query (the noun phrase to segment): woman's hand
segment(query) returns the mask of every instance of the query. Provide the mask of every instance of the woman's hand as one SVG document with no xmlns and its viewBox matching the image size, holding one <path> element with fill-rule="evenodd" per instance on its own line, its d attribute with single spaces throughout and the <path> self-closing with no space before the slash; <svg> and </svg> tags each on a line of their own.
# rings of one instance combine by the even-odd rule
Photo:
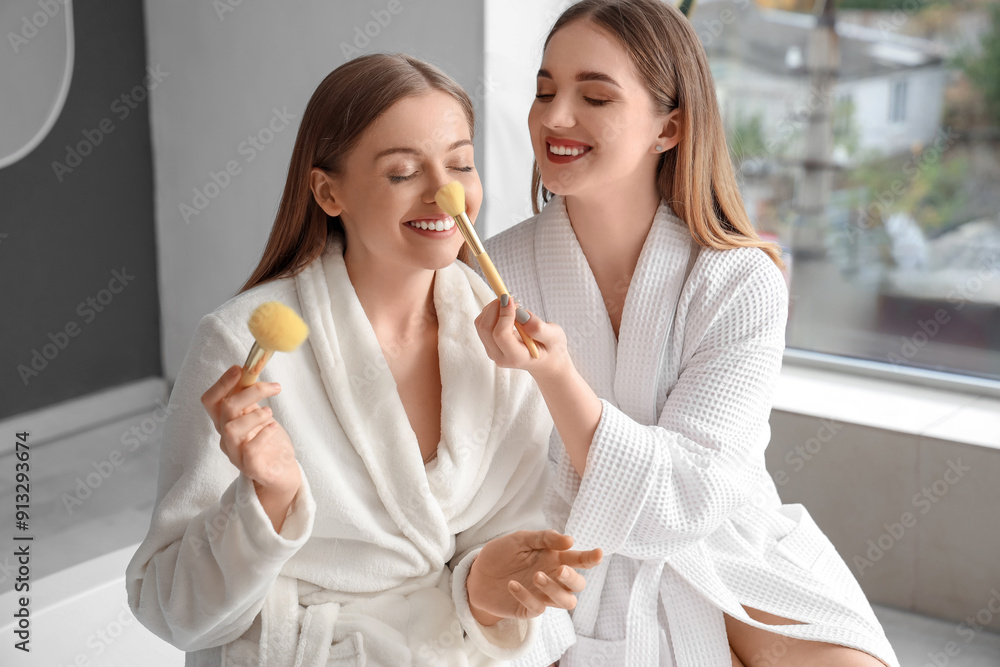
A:
<svg viewBox="0 0 1000 667">
<path fill-rule="evenodd" d="M 581 479 L 585 473 L 589 450 L 603 411 L 603 403 L 576 368 L 569 354 L 566 334 L 559 325 L 545 322 L 516 306 L 512 298 L 504 308 L 498 299 L 487 305 L 475 320 L 477 331 L 489 357 L 500 367 L 528 370 L 540 390 L 572 464 Z M 522 312 L 522 328 L 538 343 L 539 359 L 533 359 L 513 325 L 516 312 Z"/>
<path fill-rule="evenodd" d="M 572 362 L 569 356 L 565 332 L 559 325 L 545 322 L 528 311 L 518 307 L 513 299 L 509 299 L 506 307 L 501 307 L 501 299 L 497 299 L 486 306 L 475 321 L 477 331 L 489 357 L 500 367 L 526 370 L 537 379 L 547 379 L 556 377 L 572 368 Z M 515 319 L 519 315 L 520 319 L 529 318 L 520 324 L 527 335 L 537 342 L 539 350 L 539 359 L 532 359 L 528 350 L 514 326 Z"/>
<path fill-rule="evenodd" d="M 253 482 L 258 498 L 272 522 L 276 532 L 280 532 L 284 517 L 301 484 L 301 477 L 290 438 L 284 428 L 273 419 L 270 407 L 260 407 L 257 402 L 280 392 L 279 384 L 258 382 L 241 389 L 237 386 L 241 377 L 242 367 L 234 365 L 202 396 L 201 401 L 221 436 L 220 447 L 232 463 Z"/>
<path fill-rule="evenodd" d="M 576 594 L 585 588 L 585 578 L 573 569 L 589 569 L 600 563 L 603 554 L 600 549 L 585 551 L 569 551 L 574 539 L 555 530 L 535 531 L 521 530 L 492 540 L 485 545 L 474 561 L 466 582 L 471 610 L 477 621 L 485 626 L 492 625 L 504 618 L 531 618 L 541 615 L 548 606 L 572 610 L 576 604 Z"/>
</svg>

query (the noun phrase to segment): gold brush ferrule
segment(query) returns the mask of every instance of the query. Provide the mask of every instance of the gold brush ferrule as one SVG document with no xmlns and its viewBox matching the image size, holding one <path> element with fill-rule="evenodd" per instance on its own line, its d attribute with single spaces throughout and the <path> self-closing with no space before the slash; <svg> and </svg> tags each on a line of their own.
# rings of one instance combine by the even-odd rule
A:
<svg viewBox="0 0 1000 667">
<path fill-rule="evenodd" d="M 256 340 L 253 345 L 243 366 L 243 374 L 241 380 L 241 386 L 245 387 L 256 382 L 260 373 L 265 365 L 272 355 L 273 351 L 267 350 L 259 345 Z"/>
<path fill-rule="evenodd" d="M 464 211 L 454 218 L 459 228 L 461 233 L 470 249 L 476 257 L 486 252 L 475 230 L 466 213 Z"/>
</svg>

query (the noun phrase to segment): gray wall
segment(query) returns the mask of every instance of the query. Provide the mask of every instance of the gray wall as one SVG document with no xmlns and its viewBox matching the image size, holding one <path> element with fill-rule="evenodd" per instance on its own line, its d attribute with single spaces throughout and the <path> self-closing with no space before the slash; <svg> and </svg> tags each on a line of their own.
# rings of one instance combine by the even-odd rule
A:
<svg viewBox="0 0 1000 667">
<path fill-rule="evenodd" d="M 382 0 L 351 2 L 241 3 L 225 14 L 216 12 L 223 3 L 194 2 L 147 2 L 148 61 L 170 74 L 153 97 L 151 112 L 156 181 L 156 221 L 162 309 L 164 373 L 171 379 L 181 363 L 197 321 L 233 295 L 257 264 L 276 213 L 297 128 L 309 96 L 325 75 L 351 57 L 377 51 L 406 52 L 437 64 L 463 84 L 482 110 L 484 3 L 461 0 Z M 209 187 L 213 198 L 197 202 L 205 208 L 185 221 L 180 204 L 195 208 L 195 189 L 202 190 L 233 160 L 240 171 L 222 188 Z M 251 151 L 245 141 L 269 126 L 276 110 L 295 116 L 260 152 Z M 482 171 L 482 136 L 477 137 L 477 163 Z"/>
<path fill-rule="evenodd" d="M 0 170 L 0 280 L 3 289 L 4 320 L 0 327 L 0 419 L 144 377 L 160 375 L 160 318 L 154 238 L 152 174 L 147 103 L 138 101 L 132 109 L 119 99 L 144 82 L 146 64 L 142 4 L 126 0 L 74 3 L 76 52 L 74 73 L 63 111 L 47 137 L 24 159 Z M 82 141 L 94 149 L 70 170 L 55 174 L 53 162 L 67 163 L 67 145 L 78 146 Z M 18 58 L 5 37 L 1 57 L 13 68 Z M 35 350 L 38 373 L 23 380 L 17 366 L 31 367 Z M 124 268 L 132 278 L 123 286 L 109 281 Z M 66 29 L 55 21 L 39 30 L 44 34 Z M 33 38 L 20 54 L 44 43 Z M 3 94 L 17 94 L 8 87 Z"/>
</svg>

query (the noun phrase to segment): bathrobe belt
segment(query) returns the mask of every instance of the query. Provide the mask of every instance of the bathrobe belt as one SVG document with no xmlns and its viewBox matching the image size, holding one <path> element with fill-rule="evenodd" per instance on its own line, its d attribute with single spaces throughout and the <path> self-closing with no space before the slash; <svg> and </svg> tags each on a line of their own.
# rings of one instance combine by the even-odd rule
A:
<svg viewBox="0 0 1000 667">
<path fill-rule="evenodd" d="M 691 665 L 726 665 L 730 659 L 722 611 L 695 588 L 673 568 L 666 566 L 666 559 L 642 560 L 632 585 L 626 621 L 625 664 L 637 667 L 657 667 L 661 666 L 658 608 L 661 592 L 671 642 L 678 666 Z M 600 600 L 600 595 L 582 596 L 573 614 L 574 624 L 579 634 L 593 638 Z M 606 559 L 602 564 L 590 571 L 587 581 L 587 589 L 602 590 L 610 559 Z M 706 628 L 713 628 L 713 632 L 706 633 Z M 665 662 L 671 664 L 669 655 Z"/>
<path fill-rule="evenodd" d="M 261 613 L 261 629 L 258 650 L 259 665 L 282 667 L 325 667 L 328 663 L 332 648 L 339 647 L 339 651 L 352 649 L 341 645 L 340 641 L 347 641 L 343 631 L 337 633 L 337 624 L 343 611 L 352 615 L 370 613 L 374 607 L 367 605 L 364 611 L 358 610 L 354 604 L 343 600 L 330 599 L 343 595 L 287 576 L 279 575 L 266 598 Z M 405 596 L 420 595 L 434 589 L 450 590 L 452 578 L 449 568 L 444 568 L 439 572 L 434 572 L 408 580 L 405 584 L 385 593 Z M 363 637 L 357 632 L 351 632 L 354 649 L 363 665 L 366 650 Z M 377 605 L 398 605 L 394 597 L 371 599 Z M 427 604 L 429 597 L 423 597 L 416 605 Z M 338 659 L 342 657 L 338 651 L 333 652 Z"/>
<path fill-rule="evenodd" d="M 260 665 L 280 667 L 305 667 L 311 665 L 325 665 L 333 637 L 334 627 L 341 607 L 337 602 L 326 602 L 306 607 L 299 623 L 300 610 L 297 578 L 279 575 L 266 599 L 262 612 L 262 625 L 258 656 Z"/>
<path fill-rule="evenodd" d="M 336 624 L 341 612 L 342 603 L 330 600 L 306 605 L 300 603 L 298 579 L 282 575 L 278 577 L 265 602 L 262 612 L 262 626 L 258 653 L 259 665 L 282 667 L 321 667 L 327 665 L 334 638 Z M 357 650 L 364 650 L 358 645 Z"/>
</svg>

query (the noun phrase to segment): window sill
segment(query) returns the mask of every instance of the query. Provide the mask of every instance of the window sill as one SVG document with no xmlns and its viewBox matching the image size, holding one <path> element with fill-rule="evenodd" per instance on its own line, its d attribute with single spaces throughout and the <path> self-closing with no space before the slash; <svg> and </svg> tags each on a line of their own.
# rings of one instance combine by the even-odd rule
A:
<svg viewBox="0 0 1000 667">
<path fill-rule="evenodd" d="M 917 386 L 907 381 L 867 376 L 863 374 L 817 367 L 791 355 L 786 355 L 777 385 L 773 408 L 777 410 L 949 441 L 1000 449 L 1000 398 L 989 395 L 978 395 L 950 387 Z"/>
</svg>

